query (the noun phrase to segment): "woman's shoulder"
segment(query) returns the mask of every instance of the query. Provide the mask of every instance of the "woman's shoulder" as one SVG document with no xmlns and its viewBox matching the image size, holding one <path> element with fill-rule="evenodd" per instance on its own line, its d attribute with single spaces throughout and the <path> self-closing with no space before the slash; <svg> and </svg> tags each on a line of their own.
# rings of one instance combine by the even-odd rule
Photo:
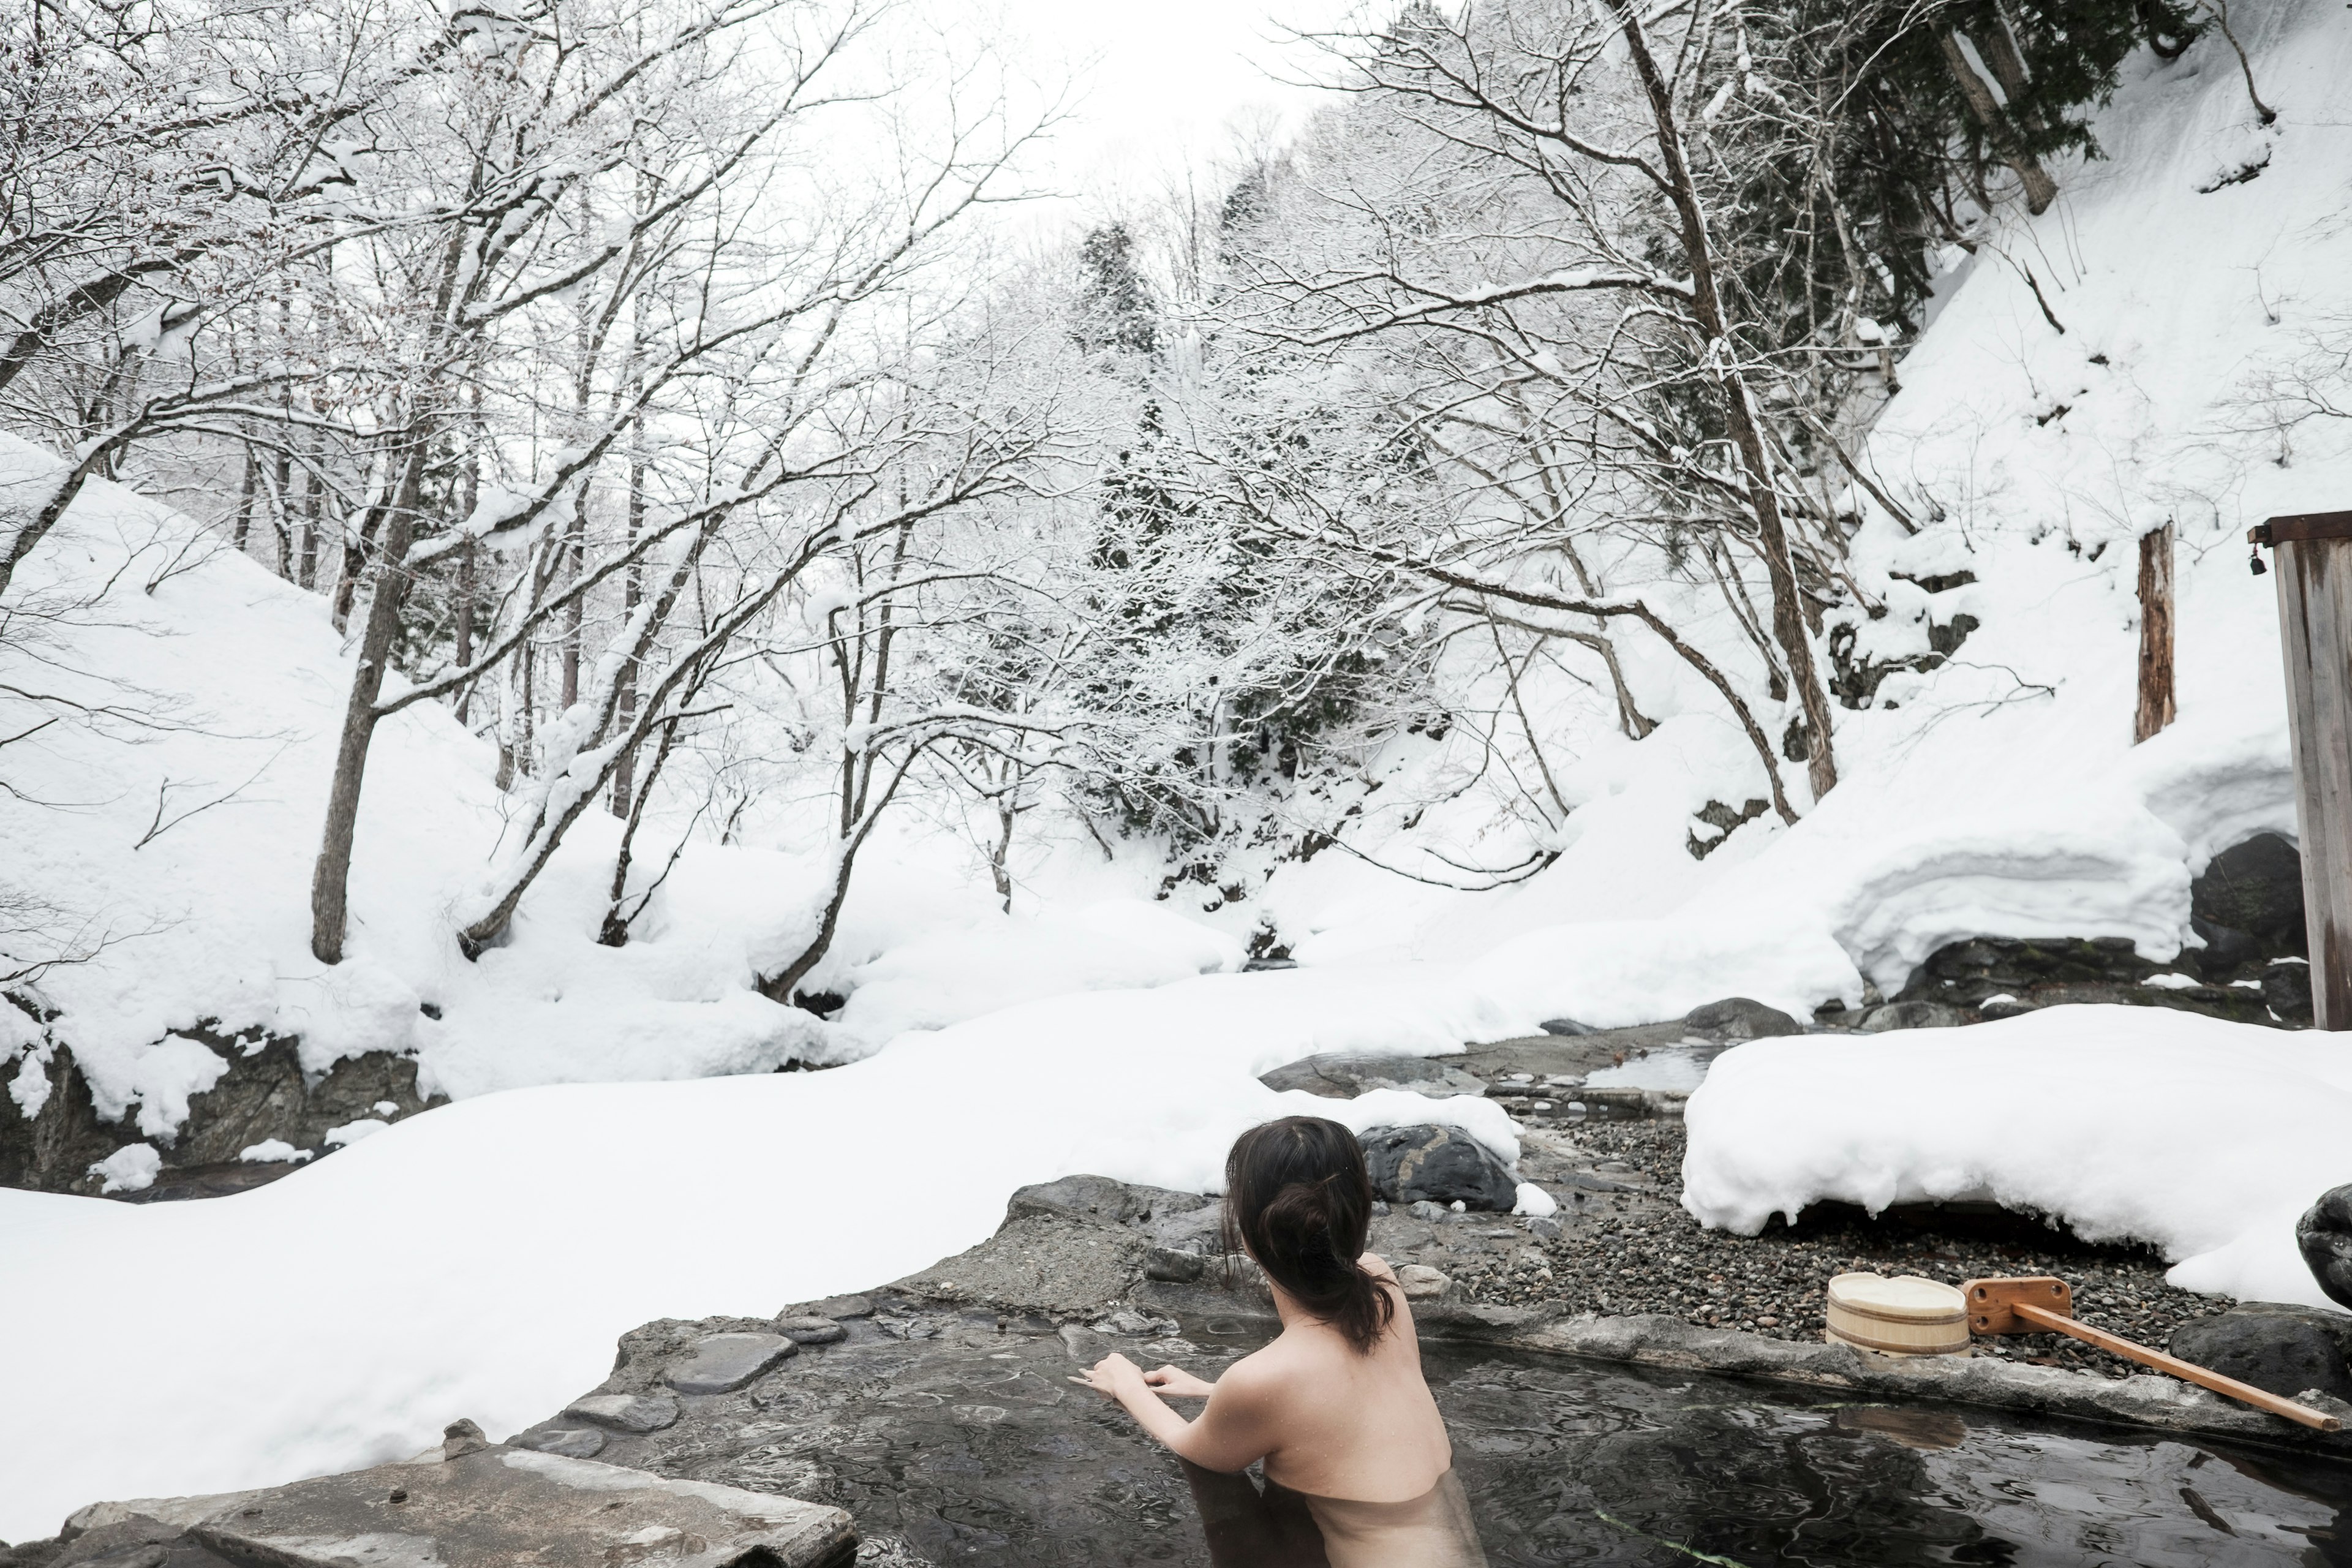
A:
<svg viewBox="0 0 2352 1568">
<path fill-rule="evenodd" d="M 1279 1337 L 1234 1363 L 1218 1375 L 1215 1386 L 1220 1396 L 1225 1398 L 1228 1407 L 1236 1405 L 1261 1405 L 1278 1400 L 1286 1389 L 1307 1373 L 1301 1363 L 1301 1345 L 1289 1336 Z"/>
<path fill-rule="evenodd" d="M 1374 1278 L 1386 1283 L 1398 1284 L 1398 1278 L 1391 1266 L 1378 1255 L 1368 1252 L 1360 1256 L 1359 1265 Z"/>
</svg>

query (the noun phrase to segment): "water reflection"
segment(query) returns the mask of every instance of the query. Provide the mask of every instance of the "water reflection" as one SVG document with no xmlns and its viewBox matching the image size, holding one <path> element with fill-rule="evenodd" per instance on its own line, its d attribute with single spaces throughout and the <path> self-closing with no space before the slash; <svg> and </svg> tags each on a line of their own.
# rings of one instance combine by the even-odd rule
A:
<svg viewBox="0 0 2352 1568">
<path fill-rule="evenodd" d="M 1433 1346 L 1425 1363 L 1457 1447 L 1455 1461 L 1492 1568 L 1581 1564 L 1862 1567 L 1917 1564 L 2123 1565 L 2352 1564 L 2352 1466 L 1971 1412 L 1827 1401 L 1771 1385 Z M 752 1415 L 616 1443 L 604 1458 L 674 1473 L 817 1497 L 852 1510 L 866 1532 L 896 1536 L 929 1563 L 1028 1567 L 1156 1563 L 1206 1568 L 1202 1526 L 1181 1469 L 1117 1410 L 1060 1383 L 1068 1364 L 1060 1342 L 953 1326 L 934 1340 L 846 1343 L 799 1360 L 753 1401 Z M 1195 1329 L 1195 1368 L 1212 1375 L 1250 1342 Z"/>
<path fill-rule="evenodd" d="M 2324 1461 L 2244 1457 L 2184 1442 L 2021 1425 L 1984 1413 L 1864 1405 L 1810 1405 L 1784 1393 L 1701 1379 L 1671 1382 L 1633 1373 L 1437 1353 L 1431 1358 L 1441 1405 L 1460 1435 L 1482 1531 L 1493 1563 L 1895 1564 L 2314 1564 L 2352 1563 L 2345 1540 L 2352 1468 Z M 1508 1438 L 1509 1454 L 1483 1437 L 1491 1429 Z"/>
</svg>

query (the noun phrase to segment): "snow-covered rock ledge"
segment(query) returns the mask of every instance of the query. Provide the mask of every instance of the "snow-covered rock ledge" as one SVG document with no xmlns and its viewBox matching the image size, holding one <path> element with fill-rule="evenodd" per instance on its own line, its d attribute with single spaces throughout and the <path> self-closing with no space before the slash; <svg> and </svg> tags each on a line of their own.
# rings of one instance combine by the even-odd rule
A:
<svg viewBox="0 0 2352 1568">
<path fill-rule="evenodd" d="M 1753 1236 L 1775 1215 L 1791 1215 L 1823 1199 L 1854 1203 L 1874 1213 L 1900 1203 L 1985 1199 L 2066 1224 L 2087 1241 L 2145 1241 L 2171 1260 L 2170 1284 L 2236 1299 L 2328 1306 L 2295 1247 L 2294 1221 L 2323 1192 L 2352 1180 L 2352 1053 L 2337 1037 L 2279 1031 L 2158 1009 L 2078 1005 L 1958 1029 L 1760 1040 L 1723 1054 L 1688 1103 L 1683 1205 L 1704 1225 Z"/>
</svg>

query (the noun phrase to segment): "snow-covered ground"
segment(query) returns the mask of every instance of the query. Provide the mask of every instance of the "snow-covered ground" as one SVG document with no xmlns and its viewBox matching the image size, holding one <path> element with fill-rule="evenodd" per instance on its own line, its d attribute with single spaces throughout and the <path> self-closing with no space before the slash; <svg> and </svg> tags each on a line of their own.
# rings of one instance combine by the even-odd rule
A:
<svg viewBox="0 0 2352 1568">
<path fill-rule="evenodd" d="M 10 1451 L 0 1469 L 0 1538 L 43 1534 L 87 1500 L 264 1482 L 412 1451 L 457 1415 L 509 1430 L 602 1377 L 615 1334 L 654 1315 L 749 1312 L 903 1274 L 986 1235 L 1013 1186 L 1082 1169 L 1171 1185 L 1206 1186 L 1235 1130 L 1294 1107 L 1253 1075 L 1321 1048 L 1440 1052 L 1565 1014 L 1599 1026 L 1648 1021 L 1738 993 L 1795 1011 L 1895 985 L 1939 942 L 1970 934 L 2122 935 L 2165 957 L 2187 937 L 2189 880 L 2209 855 L 2258 828 L 2294 830 L 2271 584 L 2245 573 L 2242 530 L 2268 512 L 2340 506 L 2352 492 L 2352 429 L 2324 419 L 2287 430 L 2264 394 L 2352 319 L 2352 133 L 2336 101 L 2352 71 L 2352 11 L 2275 2 L 2231 8 L 2279 124 L 2256 129 L 2227 46 L 2210 37 L 2171 66 L 2142 55 L 2096 128 L 2111 161 L 2063 170 L 2064 197 L 1950 267 L 1937 310 L 1868 447 L 1874 466 L 1937 527 L 1913 539 L 1882 516 L 1857 541 L 1857 568 L 1891 606 L 1863 635 L 1911 649 L 1928 615 L 1982 622 L 1949 668 L 1883 686 L 1881 707 L 1840 715 L 1844 783 L 1794 828 L 1751 821 L 1703 862 L 1682 847 L 1692 811 L 1753 794 L 1755 763 L 1723 721 L 1643 687 L 1664 726 L 1642 743 L 1593 744 L 1561 773 L 1574 842 L 1539 878 L 1475 897 L 1403 882 L 1340 853 L 1280 869 L 1263 897 L 1209 914 L 1151 900 L 1159 868 L 1042 836 L 1026 847 L 1016 915 L 1001 914 L 968 848 L 911 826 L 871 853 L 821 984 L 852 998 L 829 1024 L 761 1000 L 751 986 L 808 920 L 808 866 L 785 844 L 691 847 L 627 948 L 594 944 L 614 829 L 593 813 L 522 904 L 511 942 L 467 964 L 448 934 L 506 826 L 487 750 L 429 704 L 379 734 L 359 832 L 350 960 L 330 970 L 308 957 L 308 879 L 348 664 L 320 604 L 236 558 L 189 559 L 184 522 L 110 486 L 94 485 L 11 592 L 57 600 L 114 585 L 47 643 L 13 643 L 6 679 L 125 711 L 16 742 L 0 811 L 6 881 L 110 946 L 43 977 L 44 995 L 128 1144 L 167 1136 L 219 1058 L 170 1032 L 205 1019 L 301 1035 L 311 1067 L 366 1048 L 415 1050 L 429 1084 L 461 1098 L 247 1195 L 152 1208 L 0 1191 L 0 1342 L 11 1350 Z M 1764 1043 L 1727 1054 L 1692 1106 L 1694 1209 L 1737 1226 L 1811 1199 L 1994 1192 L 2101 1232 L 2157 1240 L 2197 1288 L 2303 1300 L 2281 1227 L 2330 1180 L 2352 1086 L 2322 1046 L 2149 1010 L 2042 1016 L 1897 1041 Z M 2169 516 L 2180 530 L 2179 722 L 2146 746 L 2128 745 L 2136 634 L 2131 539 Z M 1299 972 L 1234 975 L 1240 938 L 1263 915 L 1297 941 Z M 1421 1100 L 1370 1095 L 1345 1113 L 1364 1123 L 1433 1112 Z M 39 1046 L 19 1014 L 1 1006 L 0 1065 Z M 1482 819 L 1469 802 L 1412 829 L 1435 842 Z M 1935 596 L 1889 576 L 1963 571 L 1978 581 Z M 1507 1148 L 1500 1113 L 1476 1101 L 1447 1110 Z M 779 1062 L 865 1056 L 835 1072 L 775 1075 Z M 1362 846 L 1374 852 L 1408 831 L 1372 814 Z M 43 459 L 3 447 L 0 482 Z"/>
<path fill-rule="evenodd" d="M 832 1071 L 638 1084 L 552 1086 L 481 1096 L 407 1121 L 265 1188 L 223 1200 L 145 1205 L 0 1191 L 0 1344 L 10 1346 L 9 1429 L 40 1440 L 12 1443 L 0 1473 L 0 1539 L 49 1534 L 69 1509 L 101 1497 L 186 1493 L 268 1482 L 413 1453 L 451 1419 L 468 1415 L 497 1435 L 537 1420 L 605 1375 L 618 1332 L 652 1317 L 771 1313 L 788 1302 L 879 1283 L 969 1246 L 992 1229 L 1013 1186 L 1076 1170 L 1196 1190 L 1214 1183 L 1234 1136 L 1255 1121 L 1304 1110 L 1364 1124 L 1449 1120 L 1516 1159 L 1513 1127 L 1492 1101 L 1376 1091 L 1350 1103 L 1266 1090 L 1253 1074 L 1322 1047 L 1443 1050 L 1496 1026 L 1496 1015 L 1458 974 L 1298 972 L 1192 979 L 1164 989 L 1066 995 L 899 1041 L 876 1058 Z"/>
<path fill-rule="evenodd" d="M 1793 1215 L 1816 1200 L 1843 1200 L 1877 1211 L 1895 1203 L 1970 1199 L 2063 1218 L 2085 1238 L 2147 1241 L 2175 1261 L 2171 1283 L 2223 1296 L 2332 1308 L 2296 1252 L 2294 1223 L 2320 1194 L 2352 1178 L 2352 1047 L 2329 1034 L 2287 1033 L 2159 1009 L 2076 1005 L 1955 1030 L 1758 1041 L 1722 1054 L 1688 1103 L 1684 1205 L 1703 1223 L 1752 1235 L 1775 1214 Z"/>
</svg>

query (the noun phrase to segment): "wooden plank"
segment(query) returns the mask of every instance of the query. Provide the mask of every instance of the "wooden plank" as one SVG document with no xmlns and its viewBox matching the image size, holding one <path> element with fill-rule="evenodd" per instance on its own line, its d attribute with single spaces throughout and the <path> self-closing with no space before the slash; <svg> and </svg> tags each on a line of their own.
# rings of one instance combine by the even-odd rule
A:
<svg viewBox="0 0 2352 1568">
<path fill-rule="evenodd" d="M 2282 543 L 2275 549 L 2277 590 L 2297 789 L 2297 816 L 2316 1026 L 2329 1030 L 2352 1030 L 2352 539 L 2308 539 Z"/>
<path fill-rule="evenodd" d="M 2274 545 L 2280 543 L 2311 540 L 2352 538 L 2352 511 L 2328 512 L 2284 515 L 2269 519 L 2248 536 L 2255 542 Z"/>
</svg>

